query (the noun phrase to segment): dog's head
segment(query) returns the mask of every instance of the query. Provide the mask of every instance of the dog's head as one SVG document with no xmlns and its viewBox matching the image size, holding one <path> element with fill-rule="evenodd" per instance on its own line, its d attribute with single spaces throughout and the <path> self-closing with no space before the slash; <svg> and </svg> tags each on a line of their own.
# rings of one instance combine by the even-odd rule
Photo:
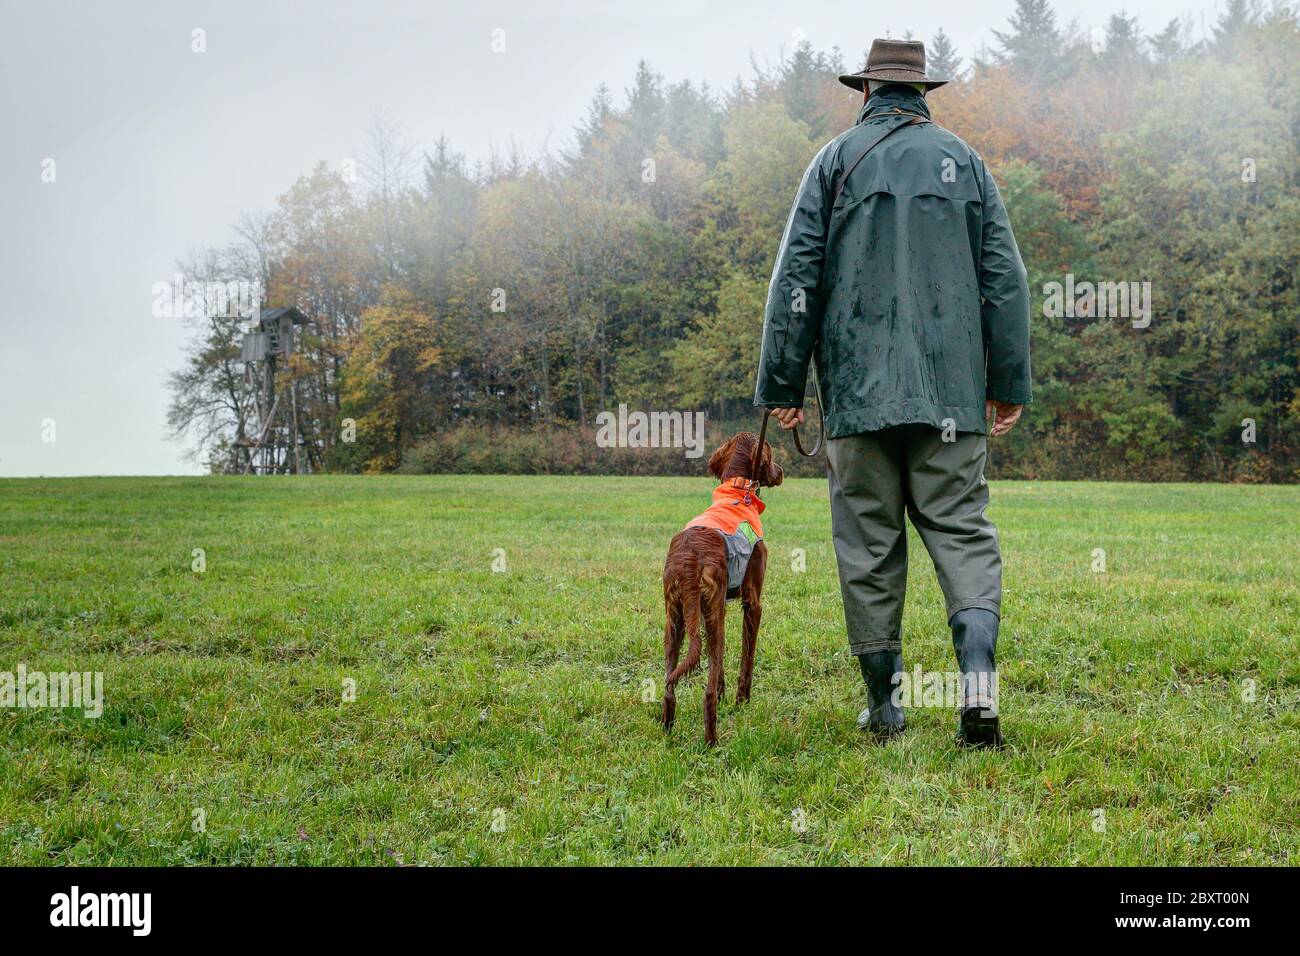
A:
<svg viewBox="0 0 1300 956">
<path fill-rule="evenodd" d="M 714 452 L 708 463 L 708 469 L 720 482 L 735 477 L 751 478 L 754 474 L 754 457 L 758 449 L 758 436 L 748 431 L 736 434 Z M 783 470 L 773 460 L 770 443 L 763 441 L 761 462 L 758 471 L 759 486 L 770 487 L 780 485 L 783 480 Z"/>
</svg>

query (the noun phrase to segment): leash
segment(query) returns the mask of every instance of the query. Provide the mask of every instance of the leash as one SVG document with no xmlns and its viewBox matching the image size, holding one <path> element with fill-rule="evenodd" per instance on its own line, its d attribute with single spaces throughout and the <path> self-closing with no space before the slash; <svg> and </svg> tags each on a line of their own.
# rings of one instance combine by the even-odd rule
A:
<svg viewBox="0 0 1300 956">
<path fill-rule="evenodd" d="M 811 451 L 806 451 L 800 439 L 797 426 L 791 429 L 794 443 L 799 454 L 807 458 L 816 458 L 820 452 L 824 443 L 825 433 L 823 403 L 819 380 L 814 366 L 811 370 L 814 383 L 814 389 L 817 399 L 818 423 L 819 428 L 816 442 Z M 759 478 L 759 472 L 768 424 L 771 417 L 771 410 L 764 407 L 758 442 L 758 451 L 755 457 L 750 478 L 751 482 L 757 485 Z"/>
</svg>

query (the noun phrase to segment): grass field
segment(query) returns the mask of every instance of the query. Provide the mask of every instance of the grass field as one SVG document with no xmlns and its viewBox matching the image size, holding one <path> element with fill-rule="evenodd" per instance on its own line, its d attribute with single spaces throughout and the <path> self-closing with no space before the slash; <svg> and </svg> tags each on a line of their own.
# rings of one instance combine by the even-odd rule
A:
<svg viewBox="0 0 1300 956">
<path fill-rule="evenodd" d="M 885 747 L 870 745 L 853 726 L 865 695 L 843 633 L 824 482 L 803 479 L 769 491 L 765 523 L 771 555 L 752 704 L 721 707 L 719 748 L 702 745 L 700 674 L 681 685 L 675 735 L 664 738 L 643 682 L 662 680 L 660 569 L 669 536 L 708 503 L 708 480 L 467 477 L 11 480 L 0 482 L 0 670 L 103 671 L 106 709 L 98 720 L 67 710 L 0 709 L 0 864 L 956 864 L 1300 864 L 1300 585 L 1300 487 L 994 483 L 992 514 L 1001 531 L 1006 568 L 1001 683 L 1006 752 L 958 752 L 953 712 L 913 708 L 906 736 Z M 908 667 L 950 670 L 951 649 L 932 567 L 915 537 L 904 639 Z M 727 685 L 734 694 L 740 614 L 728 616 Z M 792 570 L 791 549 L 806 550 L 806 573 Z M 1092 571 L 1094 548 L 1106 550 L 1106 573 Z M 193 549 L 205 549 L 206 571 L 192 571 Z"/>
</svg>

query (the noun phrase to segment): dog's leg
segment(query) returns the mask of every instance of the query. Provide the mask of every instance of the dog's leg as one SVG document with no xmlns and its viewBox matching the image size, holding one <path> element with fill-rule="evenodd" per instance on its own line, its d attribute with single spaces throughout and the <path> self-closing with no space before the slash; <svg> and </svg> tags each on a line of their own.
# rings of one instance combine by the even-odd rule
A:
<svg viewBox="0 0 1300 956">
<path fill-rule="evenodd" d="M 725 625 L 725 592 L 712 594 L 712 602 L 706 616 L 709 663 L 709 671 L 704 704 L 706 743 L 711 746 L 717 746 L 717 708 L 723 677 Z"/>
<path fill-rule="evenodd" d="M 736 700 L 738 704 L 746 702 L 750 699 L 752 687 L 752 677 L 755 660 L 757 635 L 761 619 L 761 592 L 765 574 L 766 552 L 765 544 L 759 543 L 752 556 L 742 584 L 741 597 L 743 612 L 743 628 L 741 657 Z"/>
<path fill-rule="evenodd" d="M 700 637 L 701 621 L 700 589 L 691 582 L 678 582 L 666 600 L 666 607 L 671 600 L 674 609 L 680 616 L 675 636 L 675 646 L 671 652 L 674 659 L 681 642 L 681 633 L 683 629 L 689 641 L 685 657 L 680 663 L 668 661 L 667 629 L 665 635 L 665 649 L 666 663 L 672 663 L 667 670 L 665 682 L 665 702 L 664 715 L 666 728 L 670 730 L 675 710 L 675 689 L 677 681 L 698 667 L 702 650 Z"/>
<path fill-rule="evenodd" d="M 751 696 L 753 667 L 755 659 L 757 634 L 761 618 L 761 604 L 757 600 L 743 603 L 743 630 L 740 666 L 736 700 L 737 704 L 748 702 Z"/>
<path fill-rule="evenodd" d="M 662 721 L 666 731 L 671 731 L 675 718 L 675 683 L 670 678 L 678 664 L 684 632 L 682 609 L 680 600 L 675 590 L 665 595 L 665 614 L 666 618 L 664 638 L 665 670 L 666 674 L 662 707 Z"/>
</svg>

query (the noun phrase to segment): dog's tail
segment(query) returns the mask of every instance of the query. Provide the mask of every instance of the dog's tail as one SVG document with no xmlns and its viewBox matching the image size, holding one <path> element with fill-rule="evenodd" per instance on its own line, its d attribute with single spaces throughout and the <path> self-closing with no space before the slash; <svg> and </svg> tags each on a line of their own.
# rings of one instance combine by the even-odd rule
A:
<svg viewBox="0 0 1300 956">
<path fill-rule="evenodd" d="M 682 677 L 692 672 L 698 667 L 702 651 L 700 633 L 700 616 L 701 598 L 698 583 L 684 583 L 679 593 L 680 611 L 684 619 L 688 640 L 688 645 L 685 657 L 667 677 L 667 684 L 674 684 Z"/>
</svg>

